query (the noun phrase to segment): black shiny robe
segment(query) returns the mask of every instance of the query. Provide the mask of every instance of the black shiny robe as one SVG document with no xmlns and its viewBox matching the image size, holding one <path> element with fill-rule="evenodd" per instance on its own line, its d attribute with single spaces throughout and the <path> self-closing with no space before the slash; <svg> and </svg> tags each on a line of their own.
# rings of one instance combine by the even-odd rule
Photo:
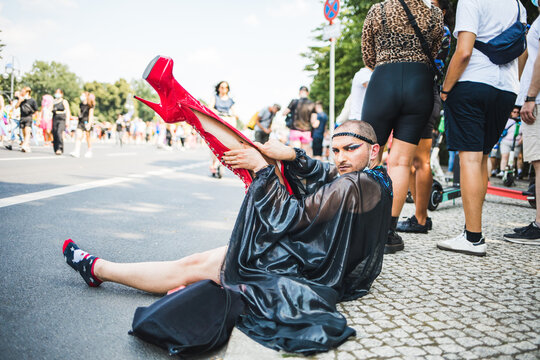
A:
<svg viewBox="0 0 540 360">
<path fill-rule="evenodd" d="M 246 306 L 245 312 L 238 320 L 237 327 L 254 340 L 273 349 L 308 354 L 325 351 L 337 346 L 356 333 L 347 324 L 345 317 L 336 310 L 336 303 L 364 296 L 381 270 L 384 248 L 390 223 L 392 200 L 391 181 L 383 169 L 358 171 L 339 176 L 334 166 L 308 158 L 302 150 L 297 150 L 297 159 L 292 162 L 285 162 L 285 173 L 296 196 L 291 196 L 279 181 L 272 165 L 260 170 L 247 192 L 236 222 L 222 269 L 221 278 L 223 286 L 241 293 Z"/>
</svg>

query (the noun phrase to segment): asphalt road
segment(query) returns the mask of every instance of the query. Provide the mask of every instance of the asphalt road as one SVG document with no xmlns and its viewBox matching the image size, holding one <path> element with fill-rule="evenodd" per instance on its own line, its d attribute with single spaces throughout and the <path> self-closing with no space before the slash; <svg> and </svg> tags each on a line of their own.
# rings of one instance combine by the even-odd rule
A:
<svg viewBox="0 0 540 360">
<path fill-rule="evenodd" d="M 140 306 L 146 306 L 157 300 L 157 296 L 107 282 L 98 288 L 89 288 L 78 274 L 65 264 L 61 251 L 63 241 L 70 237 L 84 249 L 96 255 L 113 261 L 128 262 L 170 260 L 226 244 L 244 194 L 244 185 L 230 173 L 220 180 L 210 178 L 207 167 L 209 155 L 208 150 L 167 151 L 148 145 L 129 145 L 122 148 L 109 144 L 96 144 L 92 159 L 53 156 L 51 148 L 37 147 L 29 154 L 0 149 L 0 351 L 2 359 L 55 359 L 68 358 L 169 359 L 167 352 L 128 335 L 135 309 Z M 74 144 L 67 144 L 68 153 Z"/>
</svg>

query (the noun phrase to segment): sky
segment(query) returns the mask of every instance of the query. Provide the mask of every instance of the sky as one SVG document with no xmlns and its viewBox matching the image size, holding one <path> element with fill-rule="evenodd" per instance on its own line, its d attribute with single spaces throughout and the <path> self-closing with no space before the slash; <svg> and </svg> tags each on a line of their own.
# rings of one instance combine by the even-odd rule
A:
<svg viewBox="0 0 540 360">
<path fill-rule="evenodd" d="M 303 70 L 308 61 L 299 55 L 311 46 L 322 44 L 315 40 L 313 30 L 325 22 L 322 0 L 145 0 L 92 0 L 0 0 L 0 40 L 5 45 L 0 62 L 0 72 L 13 54 L 16 58 L 15 65 L 27 73 L 35 60 L 54 61 L 64 63 L 85 82 L 94 81 L 113 82 L 120 78 L 128 80 L 139 79 L 148 63 L 157 55 L 169 56 L 175 61 L 174 76 L 195 97 L 208 100 L 212 97 L 215 83 L 227 79 L 239 114 L 246 122 L 258 109 L 276 102 L 285 107 L 292 98 L 297 97 L 299 86 L 311 84 L 311 76 Z"/>
</svg>

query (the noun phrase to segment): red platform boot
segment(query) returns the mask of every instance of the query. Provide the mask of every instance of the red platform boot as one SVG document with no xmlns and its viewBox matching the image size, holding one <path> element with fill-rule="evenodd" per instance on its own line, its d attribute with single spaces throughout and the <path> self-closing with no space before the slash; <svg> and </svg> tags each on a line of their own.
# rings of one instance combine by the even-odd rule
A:
<svg viewBox="0 0 540 360">
<path fill-rule="evenodd" d="M 159 105 L 136 96 L 134 97 L 148 106 L 158 113 L 165 122 L 170 123 L 185 121 L 195 129 L 220 161 L 224 153 L 232 149 L 238 149 L 256 146 L 239 131 L 230 125 L 192 96 L 175 80 L 172 73 L 173 65 L 173 60 L 167 57 L 157 56 L 149 64 L 144 72 L 143 77 L 156 91 L 161 99 Z M 244 182 L 247 188 L 253 180 L 254 174 L 247 169 L 233 169 L 222 161 L 222 164 L 228 168 Z M 292 194 L 291 188 L 283 174 L 283 167 L 281 163 L 265 157 L 268 163 L 276 166 L 276 171 L 281 183 L 285 185 L 288 191 Z"/>
</svg>

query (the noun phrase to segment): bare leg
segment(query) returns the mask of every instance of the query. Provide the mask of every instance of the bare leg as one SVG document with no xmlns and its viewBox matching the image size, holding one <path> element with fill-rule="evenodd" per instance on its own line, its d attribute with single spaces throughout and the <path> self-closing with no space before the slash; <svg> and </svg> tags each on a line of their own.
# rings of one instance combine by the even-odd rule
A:
<svg viewBox="0 0 540 360">
<path fill-rule="evenodd" d="M 415 153 L 413 163 L 416 170 L 415 182 L 416 184 L 416 190 L 414 198 L 415 202 L 415 215 L 420 225 L 425 225 L 427 218 L 427 209 L 431 192 L 431 189 L 433 180 L 430 165 L 430 154 L 432 139 L 421 139 Z"/>
<path fill-rule="evenodd" d="M 501 153 L 500 171 L 505 171 L 506 168 L 508 164 L 509 158 L 510 153 L 503 153 L 502 155 Z"/>
<path fill-rule="evenodd" d="M 94 273 L 100 280 L 114 282 L 152 293 L 166 293 L 167 291 L 182 285 L 187 285 L 200 280 L 209 279 L 219 284 L 220 282 L 219 276 L 221 267 L 227 250 L 226 246 L 191 255 L 175 261 L 132 263 L 116 263 L 108 261 L 102 259 L 96 260 L 94 267 Z"/>
<path fill-rule="evenodd" d="M 86 150 L 91 151 L 91 136 L 90 131 L 85 131 L 86 138 L 87 142 L 88 149 Z"/>
<path fill-rule="evenodd" d="M 471 152 L 461 151 L 459 154 L 460 157 L 461 189 L 467 231 L 482 233 L 482 208 L 487 189 L 488 174 L 487 173 L 487 155 L 483 155 L 482 152 Z"/>
<path fill-rule="evenodd" d="M 414 166 L 414 159 L 413 161 L 413 165 L 411 168 L 411 172 L 409 178 L 409 187 L 408 191 L 410 192 L 413 199 L 416 203 L 416 169 Z"/>
<path fill-rule="evenodd" d="M 388 172 L 393 184 L 394 197 L 393 201 L 392 212 L 392 217 L 399 217 L 401 211 L 405 201 L 407 193 L 413 157 L 417 146 L 394 138 L 388 161 Z"/>
<path fill-rule="evenodd" d="M 81 129 L 77 128 L 76 130 L 75 137 L 75 148 L 73 152 L 71 153 L 77 156 L 80 154 L 81 142 L 83 134 Z"/>
<path fill-rule="evenodd" d="M 523 169 L 523 157 L 522 150 L 517 157 L 517 165 L 516 170 L 517 168 L 518 173 L 521 173 Z"/>
<path fill-rule="evenodd" d="M 32 130 L 31 126 L 26 126 L 23 131 L 24 136 L 22 145 L 24 148 L 29 147 L 30 140 L 31 136 L 31 132 Z"/>
</svg>

